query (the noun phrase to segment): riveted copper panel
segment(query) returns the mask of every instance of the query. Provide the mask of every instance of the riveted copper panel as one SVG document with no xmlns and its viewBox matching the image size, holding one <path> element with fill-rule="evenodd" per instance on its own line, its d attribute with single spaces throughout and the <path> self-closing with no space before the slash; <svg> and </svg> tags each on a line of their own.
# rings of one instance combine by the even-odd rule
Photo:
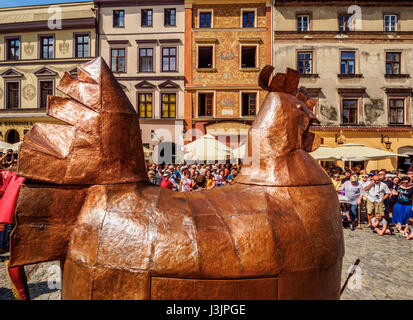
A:
<svg viewBox="0 0 413 320">
<path fill-rule="evenodd" d="M 179 300 L 183 298 L 189 300 L 277 300 L 278 291 L 277 284 L 278 280 L 275 278 L 249 279 L 225 280 L 211 280 L 189 279 L 175 279 L 169 278 L 153 277 L 151 288 L 151 299 L 156 300 Z"/>
</svg>

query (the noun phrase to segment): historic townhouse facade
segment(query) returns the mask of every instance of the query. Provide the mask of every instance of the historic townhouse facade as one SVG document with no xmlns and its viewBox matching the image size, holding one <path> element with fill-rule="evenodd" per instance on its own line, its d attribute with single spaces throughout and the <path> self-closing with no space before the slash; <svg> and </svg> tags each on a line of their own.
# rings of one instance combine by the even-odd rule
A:
<svg viewBox="0 0 413 320">
<path fill-rule="evenodd" d="M 311 95 L 318 100 L 315 112 L 322 123 L 320 127 L 313 127 L 313 131 L 323 137 L 325 145 L 333 146 L 343 143 L 362 143 L 368 146 L 413 155 L 413 114 L 412 110 L 413 70 L 413 26 L 413 3 L 409 1 L 322 1 L 296 1 L 276 0 L 274 11 L 274 65 L 277 72 L 283 71 L 287 65 L 297 69 L 302 73 L 301 84 L 307 87 Z M 412 159 L 399 157 L 388 160 L 368 162 L 367 169 L 385 168 L 389 169 L 400 168 L 406 170 Z M 355 3 L 360 7 L 352 7 Z"/>
<path fill-rule="evenodd" d="M 236 1 L 224 0 L 185 0 L 185 118 L 186 130 L 198 129 L 191 134 L 195 136 L 208 133 L 213 135 L 234 148 L 246 137 L 248 130 L 257 113 L 266 93 L 258 87 L 257 81 L 259 72 L 266 64 L 271 64 L 272 53 L 271 48 L 272 39 L 271 22 L 271 1 L 260 0 L 240 0 Z"/>
<path fill-rule="evenodd" d="M 149 1 L 131 1 L 95 0 L 96 5 L 100 13 L 99 31 L 100 55 L 104 58 L 123 87 L 124 91 L 138 112 L 142 133 L 143 145 L 148 148 L 155 149 L 158 145 L 160 153 L 162 146 L 169 145 L 175 152 L 175 142 L 182 138 L 184 115 L 184 29 L 185 25 L 184 12 L 184 2 L 173 0 Z"/>
<path fill-rule="evenodd" d="M 86 62 L 96 55 L 95 28 L 96 22 L 93 1 L 61 4 L 54 8 L 47 5 L 17 7 L 0 9 L 0 139 L 11 143 L 20 142 L 35 122 L 58 122 L 46 116 L 46 103 L 47 95 L 62 95 L 54 88 L 66 70 L 76 76 L 76 66 Z M 55 20 L 61 18 L 61 25 Z"/>
</svg>

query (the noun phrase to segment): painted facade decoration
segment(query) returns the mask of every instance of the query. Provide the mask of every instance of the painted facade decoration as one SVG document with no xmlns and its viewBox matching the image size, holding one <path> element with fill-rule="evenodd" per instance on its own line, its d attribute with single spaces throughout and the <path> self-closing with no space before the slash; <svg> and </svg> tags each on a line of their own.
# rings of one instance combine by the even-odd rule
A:
<svg viewBox="0 0 413 320">
<path fill-rule="evenodd" d="M 186 79 L 190 80 L 185 84 L 185 121 L 187 129 L 195 128 L 199 130 L 193 134 L 198 135 L 207 132 L 220 137 L 231 122 L 232 134 L 238 135 L 238 144 L 247 134 L 242 131 L 243 124 L 250 125 L 254 118 L 265 96 L 264 92 L 257 85 L 257 78 L 260 69 L 271 62 L 271 6 L 265 1 L 240 1 L 236 2 L 226 1 L 194 1 L 186 1 L 186 41 L 190 40 L 190 45 L 186 45 L 186 60 L 190 61 L 190 68 L 186 69 Z M 201 65 L 200 49 L 205 47 L 212 47 L 212 65 L 206 68 Z M 242 56 L 242 47 L 255 48 L 254 60 L 251 66 L 245 67 Z M 243 105 L 242 94 L 252 94 L 255 111 L 248 114 L 242 112 Z M 201 25 L 202 14 L 208 14 L 211 19 L 210 25 L 206 27 Z M 249 13 L 250 25 L 243 25 L 244 13 Z M 203 113 L 204 103 L 210 109 L 212 104 L 212 111 Z M 202 101 L 209 98 L 207 102 Z"/>
</svg>

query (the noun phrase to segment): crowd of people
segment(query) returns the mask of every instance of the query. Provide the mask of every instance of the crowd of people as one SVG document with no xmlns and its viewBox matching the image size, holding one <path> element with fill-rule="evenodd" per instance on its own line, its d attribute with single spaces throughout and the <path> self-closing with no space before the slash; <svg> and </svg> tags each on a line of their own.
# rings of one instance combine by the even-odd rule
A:
<svg viewBox="0 0 413 320">
<path fill-rule="evenodd" d="M 358 167 L 342 169 L 338 167 L 330 166 L 324 168 L 331 178 L 341 203 L 341 213 L 344 226 L 350 226 L 354 230 L 363 212 L 367 218 L 365 222 L 372 229 L 374 233 L 381 235 L 387 234 L 392 235 L 397 234 L 409 240 L 413 238 L 413 209 L 412 205 L 413 191 L 413 166 L 408 170 L 407 175 L 403 175 L 398 169 L 390 172 L 384 169 L 378 170 L 367 171 Z"/>
<path fill-rule="evenodd" d="M 181 192 L 187 192 L 203 190 L 207 190 L 223 186 L 227 184 L 232 184 L 242 165 L 227 163 L 217 163 L 215 164 L 191 164 L 164 165 L 154 164 L 148 164 L 148 176 L 151 182 L 156 185 L 173 190 Z"/>
</svg>

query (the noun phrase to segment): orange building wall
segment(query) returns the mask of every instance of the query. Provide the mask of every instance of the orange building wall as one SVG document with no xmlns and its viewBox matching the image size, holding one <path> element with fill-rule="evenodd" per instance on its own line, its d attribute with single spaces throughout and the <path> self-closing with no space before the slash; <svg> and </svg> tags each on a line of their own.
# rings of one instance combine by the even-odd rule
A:
<svg viewBox="0 0 413 320">
<path fill-rule="evenodd" d="M 217 118 L 226 119 L 253 120 L 253 117 L 241 117 L 241 97 L 240 92 L 251 91 L 258 92 L 257 113 L 267 93 L 258 87 L 258 79 L 259 71 L 266 65 L 271 63 L 272 50 L 271 45 L 271 8 L 264 3 L 254 3 L 256 4 L 204 5 L 192 5 L 192 8 L 186 8 L 185 67 L 186 86 L 185 93 L 185 120 L 188 125 L 186 129 L 192 128 L 192 120 L 203 121 L 202 125 Z M 209 45 L 215 39 L 215 70 L 197 70 L 197 45 L 204 45 L 200 40 L 207 39 Z M 213 91 L 215 95 L 215 101 L 214 118 L 197 118 L 197 91 Z M 258 45 L 258 64 L 256 69 L 241 70 L 241 45 Z M 245 29 L 241 28 L 241 9 L 250 9 L 256 9 L 257 14 L 256 27 Z M 213 8 L 213 29 L 198 29 L 198 10 L 205 10 Z"/>
</svg>

